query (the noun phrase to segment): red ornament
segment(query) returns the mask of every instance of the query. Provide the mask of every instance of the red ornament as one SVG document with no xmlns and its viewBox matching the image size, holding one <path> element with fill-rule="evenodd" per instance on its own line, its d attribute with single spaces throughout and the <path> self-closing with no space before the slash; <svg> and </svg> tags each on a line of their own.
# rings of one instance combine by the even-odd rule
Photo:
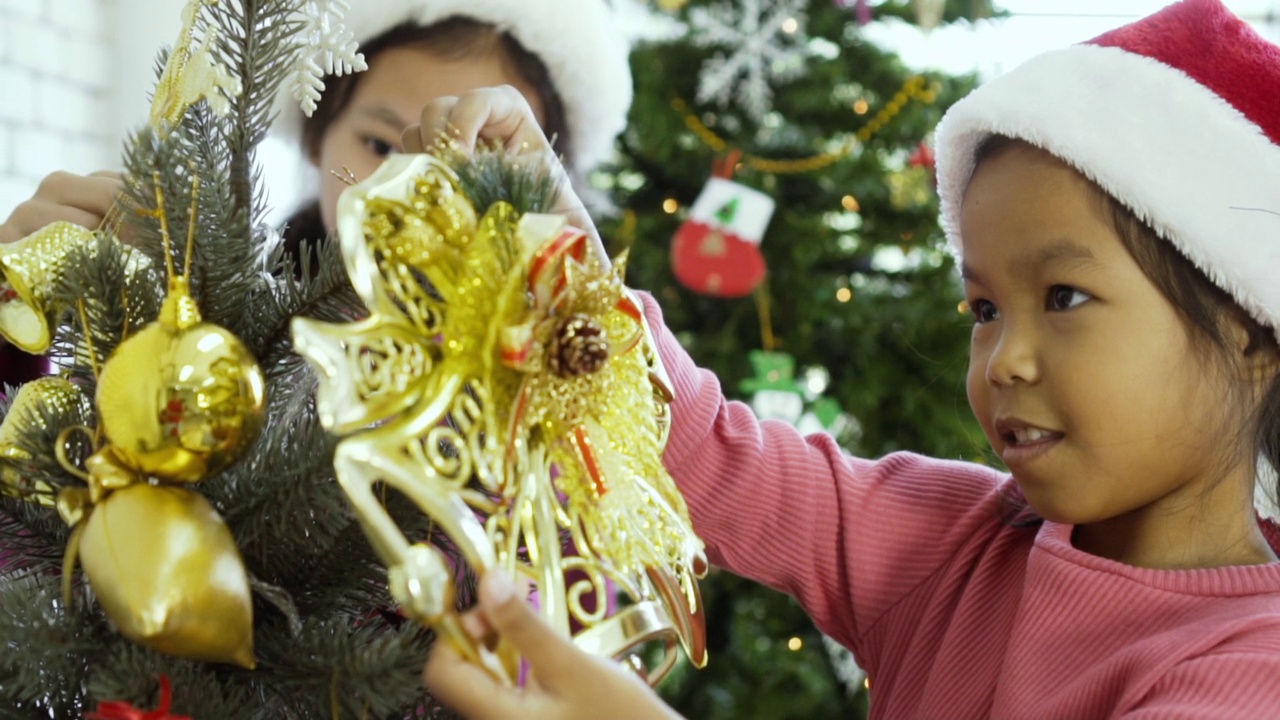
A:
<svg viewBox="0 0 1280 720">
<path fill-rule="evenodd" d="M 728 298 L 745 296 L 757 288 L 766 275 L 766 265 L 759 247 L 776 204 L 774 200 L 764 193 L 728 179 L 735 161 L 729 160 L 716 177 L 712 177 L 691 209 L 690 216 L 677 231 L 673 239 L 672 266 L 675 276 L 683 285 L 700 294 Z"/>
<path fill-rule="evenodd" d="M 162 675 L 158 678 L 160 686 L 160 698 L 156 710 L 146 711 L 139 709 L 128 703 L 116 701 L 100 702 L 96 712 L 89 712 L 84 715 L 84 720 L 194 720 L 190 716 L 170 714 L 169 710 L 171 705 L 172 697 L 172 690 L 170 682 L 167 676 Z"/>
<path fill-rule="evenodd" d="M 927 142 L 921 142 L 912 154 L 908 157 L 908 163 L 911 167 L 924 168 L 928 170 L 931 183 L 936 190 L 937 186 L 937 179 L 936 156 L 933 150 Z"/>
<path fill-rule="evenodd" d="M 913 167 L 922 167 L 926 168 L 932 172 L 936 172 L 936 157 L 932 148 L 925 142 L 921 142 L 908 159 L 909 165 Z"/>
</svg>

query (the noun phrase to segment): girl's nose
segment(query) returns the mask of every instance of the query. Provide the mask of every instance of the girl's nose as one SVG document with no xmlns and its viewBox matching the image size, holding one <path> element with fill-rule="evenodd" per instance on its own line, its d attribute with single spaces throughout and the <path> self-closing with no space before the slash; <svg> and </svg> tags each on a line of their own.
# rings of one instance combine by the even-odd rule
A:
<svg viewBox="0 0 1280 720">
<path fill-rule="evenodd" d="M 988 383 L 998 386 L 1010 386 L 1017 382 L 1033 384 L 1039 381 L 1040 372 L 1035 334 L 1033 329 L 1006 320 L 1002 324 L 1001 332 L 987 361 L 986 376 Z"/>
</svg>

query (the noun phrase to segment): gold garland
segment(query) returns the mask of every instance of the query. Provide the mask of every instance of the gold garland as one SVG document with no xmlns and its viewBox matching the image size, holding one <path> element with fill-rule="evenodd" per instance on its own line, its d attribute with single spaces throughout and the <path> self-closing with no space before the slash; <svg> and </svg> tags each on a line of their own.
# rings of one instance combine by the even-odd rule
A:
<svg viewBox="0 0 1280 720">
<path fill-rule="evenodd" d="M 747 167 L 757 171 L 772 174 L 799 174 L 821 170 L 851 155 L 898 115 L 910 101 L 916 100 L 926 104 L 935 103 L 939 89 L 938 83 L 927 83 L 925 76 L 917 75 L 908 79 L 888 103 L 864 126 L 851 138 L 844 142 L 840 148 L 809 157 L 779 160 L 744 154 L 741 162 Z M 673 108 L 682 115 L 686 125 L 705 145 L 719 155 L 729 150 L 729 143 L 701 121 L 691 110 L 684 100 L 678 97 L 672 101 Z"/>
</svg>

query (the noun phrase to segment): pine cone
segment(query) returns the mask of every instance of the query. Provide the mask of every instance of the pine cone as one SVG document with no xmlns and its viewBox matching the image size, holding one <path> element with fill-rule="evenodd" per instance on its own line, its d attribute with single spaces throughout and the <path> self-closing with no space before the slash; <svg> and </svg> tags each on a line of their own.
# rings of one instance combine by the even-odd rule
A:
<svg viewBox="0 0 1280 720">
<path fill-rule="evenodd" d="M 574 314 L 564 319 L 557 328 L 553 338 L 549 362 L 552 371 L 563 378 L 597 372 L 602 368 L 609 358 L 609 344 L 603 327 L 591 317 L 581 314 Z"/>
</svg>

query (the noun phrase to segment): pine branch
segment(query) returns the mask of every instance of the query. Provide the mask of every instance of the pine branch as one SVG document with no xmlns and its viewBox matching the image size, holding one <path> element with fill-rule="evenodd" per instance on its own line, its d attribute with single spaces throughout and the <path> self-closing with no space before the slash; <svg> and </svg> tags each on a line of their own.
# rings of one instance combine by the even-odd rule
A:
<svg viewBox="0 0 1280 720">
<path fill-rule="evenodd" d="M 473 156 L 458 156 L 453 163 L 464 194 L 471 199 L 478 212 L 482 213 L 497 202 L 508 202 L 521 214 L 551 212 L 561 181 L 537 163 L 526 164 L 500 147 L 480 148 Z"/>
<path fill-rule="evenodd" d="M 292 40 L 300 26 L 294 16 L 303 4 L 298 0 L 242 0 L 237 3 L 224 3 L 214 7 L 213 24 L 219 31 L 217 54 L 220 60 L 242 83 L 242 93 L 231 101 L 231 116 L 223 140 L 232 157 L 230 168 L 231 192 L 236 207 L 245 213 L 246 230 L 257 225 L 260 214 L 255 213 L 257 193 L 253 175 L 253 150 L 268 130 L 275 97 L 299 48 Z"/>
<path fill-rule="evenodd" d="M 0 637 L 5 639 L 6 651 L 0 654 L 0 707 L 14 708 L 16 717 L 25 717 L 16 711 L 32 713 L 43 711 L 43 715 L 29 713 L 26 717 L 79 717 L 83 709 L 82 687 L 93 657 L 109 637 L 106 626 L 94 622 L 78 609 L 68 612 L 62 604 L 59 578 L 44 574 L 0 575 Z"/>
<path fill-rule="evenodd" d="M 256 705 L 244 682 L 251 673 L 240 669 L 175 659 L 124 641 L 118 641 L 91 667 L 86 685 L 88 698 L 95 704 L 106 701 L 123 701 L 145 709 L 156 708 L 159 697 L 159 676 L 164 675 L 170 679 L 173 693 L 172 713 L 188 715 L 203 720 L 246 720 L 254 716 Z M 229 682 L 238 678 L 242 683 Z"/>
<path fill-rule="evenodd" d="M 334 618 L 307 622 L 299 638 L 286 644 L 268 636 L 262 638 L 262 674 L 270 677 L 272 689 L 284 691 L 279 699 L 287 703 L 285 708 L 299 717 L 353 717 L 404 718 L 406 709 L 417 708 L 411 714 L 432 717 L 450 717 L 431 701 L 422 689 L 419 677 L 432 637 L 409 623 L 374 616 L 369 618 Z"/>
</svg>

